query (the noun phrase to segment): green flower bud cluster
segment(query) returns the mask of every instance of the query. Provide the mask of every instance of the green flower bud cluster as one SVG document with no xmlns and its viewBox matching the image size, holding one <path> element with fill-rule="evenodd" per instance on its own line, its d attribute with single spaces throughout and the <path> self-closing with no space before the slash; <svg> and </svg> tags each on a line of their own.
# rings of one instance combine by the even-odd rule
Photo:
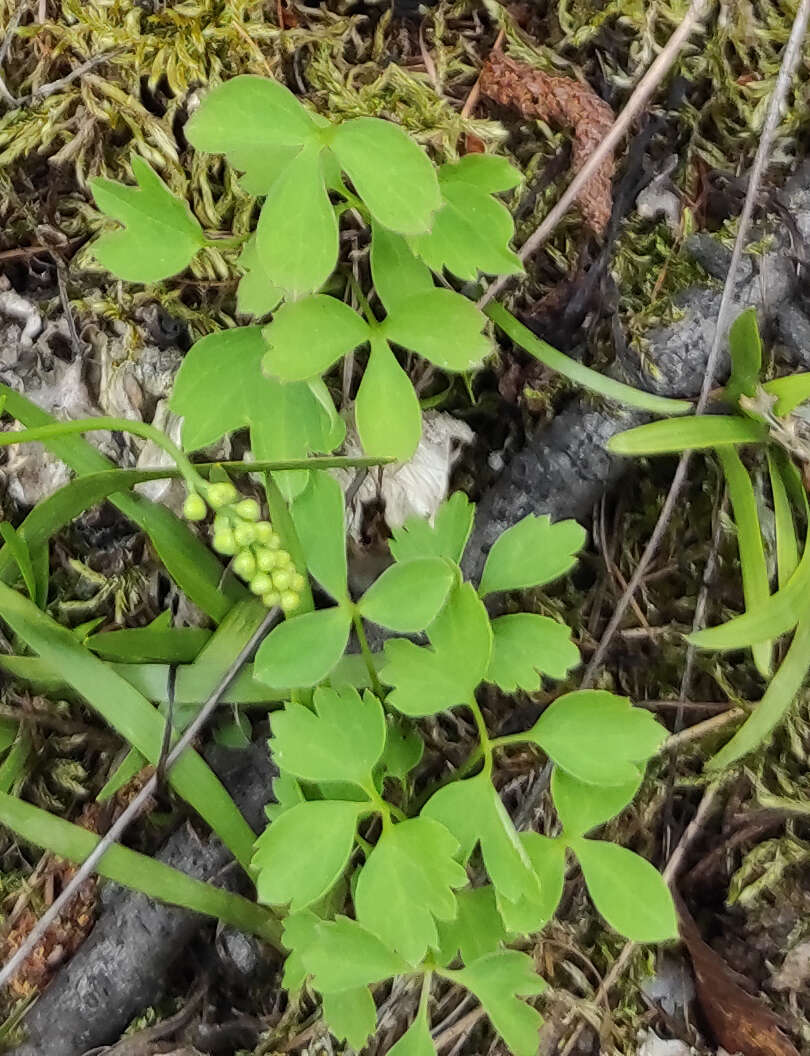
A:
<svg viewBox="0 0 810 1056">
<path fill-rule="evenodd" d="M 233 558 L 232 566 L 235 573 L 247 583 L 251 592 L 260 597 L 268 609 L 279 605 L 285 613 L 293 611 L 300 605 L 300 595 L 306 584 L 305 577 L 296 570 L 289 553 L 281 547 L 281 540 L 269 521 L 261 519 L 261 511 L 257 502 L 250 498 L 240 498 L 235 486 L 227 481 L 208 485 L 205 500 L 197 493 L 188 494 L 183 511 L 188 520 L 198 521 L 206 517 L 208 505 L 215 511 L 212 546 L 219 553 Z"/>
</svg>

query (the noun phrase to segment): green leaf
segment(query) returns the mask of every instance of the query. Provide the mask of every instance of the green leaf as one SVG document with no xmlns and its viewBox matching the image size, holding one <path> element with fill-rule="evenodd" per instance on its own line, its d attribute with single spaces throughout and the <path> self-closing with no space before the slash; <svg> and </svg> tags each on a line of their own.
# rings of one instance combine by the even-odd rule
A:
<svg viewBox="0 0 810 1056">
<path fill-rule="evenodd" d="M 394 687 L 388 699 L 389 703 L 404 713 L 413 716 L 429 715 L 466 702 L 482 679 L 489 664 L 492 636 L 487 613 L 470 584 L 462 584 L 455 587 L 444 607 L 427 631 L 432 648 L 419 647 L 408 641 L 397 639 L 387 641 L 384 646 L 385 664 L 380 673 L 382 681 Z"/>
<path fill-rule="evenodd" d="M 371 773 L 384 749 L 386 734 L 385 717 L 379 701 L 368 691 L 362 697 L 355 689 L 348 687 L 338 690 L 319 687 L 314 694 L 315 713 L 300 703 L 289 702 L 282 712 L 274 713 L 271 721 L 272 729 L 271 750 L 279 769 L 307 781 L 345 781 L 363 785 L 371 782 Z"/>
<path fill-rule="evenodd" d="M 242 74 L 208 91 L 195 113 L 183 129 L 187 139 L 196 149 L 210 153 L 226 153 L 236 169 L 249 169 L 248 160 L 273 153 L 279 147 L 299 147 L 318 133 L 317 126 L 293 94 L 285 87 L 272 79 Z"/>
<path fill-rule="evenodd" d="M 525 954 L 510 950 L 506 950 L 483 957 L 463 969 L 447 974 L 456 982 L 475 994 L 496 1030 L 503 1039 L 513 1056 L 536 1056 L 539 1043 L 539 1030 L 543 1019 L 536 1010 L 518 998 L 541 994 L 547 985 L 535 972 L 532 959 Z"/>
<path fill-rule="evenodd" d="M 475 177 L 486 182 L 487 174 L 464 158 L 461 162 L 444 164 L 439 171 L 442 205 L 435 218 L 430 232 L 412 239 L 411 245 L 433 270 L 439 273 L 445 268 L 461 279 L 472 281 L 482 272 L 488 274 L 521 274 L 524 269 L 519 257 L 508 247 L 514 235 L 514 222 L 506 206 L 481 187 Z"/>
<path fill-rule="evenodd" d="M 17 532 L 9 522 L 0 520 L 0 536 L 17 566 L 29 595 L 32 601 L 40 607 L 43 599 L 38 588 L 36 576 L 30 550 L 25 538 Z"/>
<path fill-rule="evenodd" d="M 581 836 L 616 816 L 632 802 L 641 784 L 642 774 L 626 784 L 608 786 L 587 784 L 576 779 L 566 771 L 555 767 L 551 781 L 551 790 L 554 804 L 567 836 Z"/>
<path fill-rule="evenodd" d="M 300 952 L 316 941 L 316 929 L 321 919 L 311 910 L 304 910 L 298 913 L 292 913 L 285 916 L 283 924 L 283 945 L 286 950 L 290 951 L 284 963 L 282 985 L 291 997 L 297 996 L 305 984 L 308 975 Z"/>
<path fill-rule="evenodd" d="M 267 344 L 263 367 L 267 372 L 288 381 L 304 380 L 318 376 L 326 371 L 340 358 L 369 339 L 369 328 L 359 315 L 341 301 L 326 295 L 315 295 L 282 306 L 262 333 Z"/>
<path fill-rule="evenodd" d="M 627 849 L 611 843 L 580 838 L 570 841 L 569 845 L 578 858 L 590 896 L 596 908 L 610 926 L 627 938 L 640 943 L 662 942 L 677 937 L 678 929 L 676 916 L 671 894 L 662 876 L 649 862 Z"/>
<path fill-rule="evenodd" d="M 386 1056 L 436 1056 L 436 1051 L 426 1019 L 421 1012 L 408 1029 L 389 1051 Z"/>
<path fill-rule="evenodd" d="M 796 699 L 805 681 L 810 665 L 810 619 L 806 614 L 799 622 L 791 645 L 781 664 L 768 685 L 764 695 L 742 726 L 726 745 L 708 761 L 707 769 L 714 771 L 731 766 L 748 753 L 762 746 L 785 715 Z"/>
<path fill-rule="evenodd" d="M 427 817 L 418 817 L 387 827 L 360 871 L 354 894 L 354 902 L 358 921 L 411 964 L 419 964 L 430 947 L 438 946 L 437 920 L 451 920 L 457 911 L 453 888 L 467 886 L 467 871 L 452 858 L 458 849 L 458 842 L 442 824 Z"/>
<path fill-rule="evenodd" d="M 418 732 L 409 726 L 401 719 L 390 716 L 387 719 L 387 728 L 385 745 L 380 764 L 384 777 L 403 781 L 408 774 L 421 760 L 424 750 L 424 743 Z"/>
<path fill-rule="evenodd" d="M 334 668 L 342 656 L 348 641 L 351 623 L 350 615 L 342 608 L 334 607 L 300 615 L 287 620 L 273 629 L 261 644 L 257 652 L 255 664 L 255 677 L 272 688 L 297 688 L 313 686 L 322 681 Z"/>
<path fill-rule="evenodd" d="M 412 516 L 401 527 L 392 529 L 393 537 L 389 545 L 390 551 L 395 560 L 401 562 L 420 557 L 431 555 L 444 558 L 456 564 L 460 562 L 472 528 L 475 507 L 463 492 L 457 491 L 439 507 L 432 524 L 424 518 Z"/>
<path fill-rule="evenodd" d="M 304 554 L 309 572 L 336 600 L 347 598 L 347 576 L 345 506 L 343 492 L 337 480 L 327 473 L 316 472 L 311 474 L 308 486 L 295 500 L 291 507 L 291 514 Z"/>
<path fill-rule="evenodd" d="M 470 300 L 452 290 L 436 288 L 400 302 L 397 307 L 380 325 L 380 331 L 385 338 L 403 347 L 411 350 L 445 370 L 458 372 L 474 369 L 492 351 L 489 339 L 481 332 L 485 324 L 483 315 Z"/>
<path fill-rule="evenodd" d="M 304 796 L 298 781 L 291 775 L 280 772 L 273 780 L 272 788 L 274 801 L 265 807 L 265 812 L 270 822 L 273 822 L 284 813 L 300 803 L 305 802 Z"/>
<path fill-rule="evenodd" d="M 82 646 L 67 628 L 62 627 L 21 595 L 0 582 L 0 611 L 3 619 L 44 662 L 57 671 L 88 703 L 91 707 L 150 762 L 157 765 L 163 746 L 164 720 L 144 697 L 107 665 Z M 187 749 L 173 766 L 168 779 L 177 792 L 194 808 L 220 837 L 241 864 L 247 868 L 254 834 L 224 788 L 204 761 L 192 749 Z"/>
<path fill-rule="evenodd" d="M 523 174 L 504 157 L 474 153 L 466 155 L 456 162 L 443 165 L 439 173 L 440 182 L 462 182 L 488 194 L 493 194 L 513 189 L 523 181 Z"/>
<path fill-rule="evenodd" d="M 776 542 L 776 551 L 778 582 L 780 588 L 785 586 L 797 568 L 799 560 L 798 540 L 784 473 L 788 461 L 778 453 L 767 450 L 767 457 L 773 504 Z"/>
<path fill-rule="evenodd" d="M 377 295 L 387 312 L 393 312 L 398 305 L 410 298 L 434 290 L 434 283 L 430 270 L 416 257 L 403 237 L 372 222 L 372 242 L 370 256 L 372 278 Z"/>
<path fill-rule="evenodd" d="M 151 283 L 178 273 L 186 267 L 205 242 L 203 232 L 186 202 L 176 197 L 143 159 L 134 154 L 131 161 L 133 174 L 138 184 L 138 189 L 101 178 L 92 179 L 90 184 L 96 204 L 106 215 L 124 225 L 124 230 L 103 233 L 93 245 L 93 255 L 105 269 L 130 282 Z"/>
<path fill-rule="evenodd" d="M 735 521 L 744 599 L 746 610 L 757 611 L 766 602 L 770 595 L 769 578 L 754 490 L 750 477 L 735 448 L 718 448 L 717 456 L 723 471 Z M 755 665 L 763 678 L 769 679 L 772 668 L 772 642 L 764 641 L 754 645 L 752 651 Z"/>
<path fill-rule="evenodd" d="M 749 307 L 739 314 L 731 325 L 728 336 L 732 370 L 726 390 L 726 397 L 736 404 L 741 396 L 754 397 L 757 390 L 762 364 L 762 350 L 757 321 L 757 313 L 755 308 Z"/>
<path fill-rule="evenodd" d="M 290 904 L 290 911 L 294 913 L 316 902 L 335 884 L 345 868 L 353 847 L 357 821 L 362 805 L 358 803 L 322 800 L 302 803 L 290 808 L 270 823 L 256 842 L 252 865 L 257 875 L 256 884 L 259 901 L 269 905 Z"/>
<path fill-rule="evenodd" d="M 498 894 L 496 902 L 499 913 L 507 930 L 515 935 L 524 935 L 539 932 L 554 915 L 563 893 L 566 861 L 565 844 L 559 840 L 531 832 L 520 834 L 520 838 L 540 887 L 516 900 L 510 900 Z"/>
<path fill-rule="evenodd" d="M 422 148 L 415 143 L 402 128 L 389 122 L 373 118 L 362 117 L 343 122 L 334 132 L 331 146 L 343 170 L 349 175 L 356 190 L 377 222 L 399 234 L 414 235 L 429 230 L 433 215 L 440 205 L 439 185 L 433 165 Z"/>
<path fill-rule="evenodd" d="M 392 565 L 383 572 L 357 603 L 357 609 L 364 618 L 397 632 L 406 633 L 421 631 L 435 619 L 446 599 L 455 577 L 452 567 L 442 558 L 424 557 Z"/>
<path fill-rule="evenodd" d="M 270 281 L 292 297 L 299 297 L 320 288 L 335 268 L 338 257 L 338 223 L 324 180 L 320 142 L 314 142 L 301 150 L 279 176 L 261 210 L 256 230 L 256 243 L 260 261 Z"/>
<path fill-rule="evenodd" d="M 741 444 L 762 443 L 768 439 L 768 430 L 764 424 L 738 416 L 711 415 L 690 416 L 680 419 L 666 419 L 639 426 L 616 435 L 608 441 L 608 450 L 616 455 L 648 455 L 677 454 L 687 450 L 703 450 Z"/>
<path fill-rule="evenodd" d="M 379 982 L 393 976 L 409 972 L 411 968 L 403 959 L 390 950 L 374 935 L 356 922 L 345 917 L 339 917 L 333 922 L 319 922 L 313 929 L 313 941 L 299 950 L 301 958 L 307 972 L 313 976 L 316 988 L 322 993 L 338 993 Z"/>
<path fill-rule="evenodd" d="M 263 197 L 270 193 L 278 180 L 300 152 L 301 145 L 292 146 L 276 146 L 269 148 L 245 146 L 229 152 L 234 167 L 244 171 L 238 181 L 239 188 L 251 196 Z"/>
<path fill-rule="evenodd" d="M 365 452 L 370 456 L 391 457 L 404 462 L 413 455 L 418 445 L 422 430 L 421 410 L 418 398 L 408 375 L 399 363 L 385 340 L 372 336 L 369 358 L 355 400 L 355 419 L 358 433 Z"/>
<path fill-rule="evenodd" d="M 361 1049 L 376 1029 L 376 1008 L 373 997 L 367 986 L 332 994 L 326 993 L 322 994 L 323 1015 L 333 1036 L 340 1042 L 346 1042 L 355 1050 Z"/>
<path fill-rule="evenodd" d="M 255 238 L 253 236 L 246 244 L 239 258 L 238 264 L 243 273 L 237 289 L 237 311 L 242 314 L 254 316 L 260 318 L 273 311 L 283 299 L 284 291 L 271 282 L 260 260 Z"/>
<path fill-rule="evenodd" d="M 453 920 L 439 922 L 440 947 L 437 957 L 440 964 L 448 964 L 460 953 L 464 962 L 468 964 L 487 954 L 495 952 L 506 938 L 506 931 L 497 908 L 494 888 L 489 885 L 456 893 L 457 915 Z"/>
<path fill-rule="evenodd" d="M 796 407 L 810 399 L 810 372 L 802 372 L 765 382 L 762 387 L 766 393 L 776 398 L 774 413 L 779 416 L 785 416 L 792 412 Z"/>
<path fill-rule="evenodd" d="M 16 739 L 19 729 L 19 724 L 10 719 L 0 718 L 0 753 L 6 752 Z"/>
<path fill-rule="evenodd" d="M 211 637 L 211 631 L 200 628 L 172 628 L 168 630 L 155 630 L 148 627 L 117 630 L 91 635 L 85 639 L 84 644 L 99 657 L 106 660 L 127 663 L 152 662 L 163 662 L 176 664 L 193 662 Z"/>
<path fill-rule="evenodd" d="M 461 846 L 461 861 L 466 861 L 479 842 L 485 866 L 497 893 L 512 901 L 516 901 L 522 897 L 537 897 L 539 890 L 537 878 L 532 870 L 530 859 L 495 789 L 486 773 L 482 773 L 473 778 L 453 782 L 434 793 L 421 812 L 423 816 L 432 818 L 444 825 L 456 838 Z"/>
<path fill-rule="evenodd" d="M 490 550 L 481 579 L 479 593 L 482 597 L 492 592 L 546 585 L 569 571 L 577 562 L 576 554 L 585 544 L 586 532 L 575 520 L 566 520 L 553 523 L 547 515 L 539 516 L 529 515 L 501 534 Z"/>
<path fill-rule="evenodd" d="M 525 735 L 526 740 L 537 743 L 557 765 L 582 782 L 597 785 L 627 785 L 639 776 L 640 768 L 658 749 L 666 737 L 666 731 L 648 710 L 633 707 L 629 699 L 601 690 L 583 690 L 565 694 L 554 701 Z"/>
<path fill-rule="evenodd" d="M 541 686 L 543 674 L 559 680 L 580 663 L 579 649 L 572 641 L 570 629 L 566 625 L 544 616 L 531 613 L 517 613 L 503 616 L 492 621 L 493 649 L 485 680 L 496 683 L 504 692 L 513 693 L 519 688 L 527 692 L 537 692 Z"/>
</svg>

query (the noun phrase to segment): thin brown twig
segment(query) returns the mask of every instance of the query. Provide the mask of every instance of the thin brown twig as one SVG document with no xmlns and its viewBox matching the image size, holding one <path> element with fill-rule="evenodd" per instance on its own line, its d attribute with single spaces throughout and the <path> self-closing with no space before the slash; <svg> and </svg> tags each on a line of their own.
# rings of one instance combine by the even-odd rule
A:
<svg viewBox="0 0 810 1056">
<path fill-rule="evenodd" d="M 11 108 L 16 109 L 30 104 L 41 99 L 46 98 L 65 87 L 86 73 L 109 60 L 122 52 L 123 48 L 115 48 L 92 57 L 79 65 L 63 77 L 57 80 L 43 85 L 32 92 L 20 97 L 15 98 L 9 95 L 7 99 L 8 104 Z"/>
</svg>

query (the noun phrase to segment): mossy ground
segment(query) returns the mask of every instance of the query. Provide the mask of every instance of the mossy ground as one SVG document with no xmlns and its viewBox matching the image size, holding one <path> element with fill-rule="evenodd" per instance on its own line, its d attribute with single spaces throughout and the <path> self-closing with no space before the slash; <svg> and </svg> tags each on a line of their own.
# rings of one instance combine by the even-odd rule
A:
<svg viewBox="0 0 810 1056">
<path fill-rule="evenodd" d="M 234 321 L 235 259 L 209 250 L 184 277 L 148 289 L 124 287 L 94 269 L 87 245 L 102 223 L 88 195 L 88 179 L 100 174 L 127 181 L 133 149 L 152 163 L 210 231 L 247 231 L 256 208 L 226 162 L 192 153 L 182 135 L 183 122 L 206 85 L 241 73 L 270 74 L 289 84 L 312 108 L 333 118 L 366 114 L 395 117 L 440 159 L 455 157 L 469 135 L 508 152 L 528 176 L 512 203 L 522 242 L 559 193 L 567 178 L 568 136 L 482 105 L 472 118 L 461 117 L 461 107 L 501 25 L 513 56 L 571 76 L 585 77 L 618 112 L 640 74 L 683 16 L 688 0 L 545 0 L 504 10 L 491 2 L 444 0 L 420 21 L 398 20 L 388 6 L 334 0 L 321 6 L 248 0 L 45 0 L 28 6 L 1 73 L 12 97 L 34 97 L 17 107 L 0 104 L 0 265 L 24 295 L 31 261 L 49 259 L 46 247 L 69 239 L 73 253 L 68 286 L 73 312 L 82 327 L 122 324 L 133 356 L 141 339 L 138 310 L 155 302 L 187 328 L 189 341 Z M 624 212 L 606 247 L 591 242 L 573 213 L 533 262 L 530 277 L 510 299 L 529 314 L 541 303 L 547 339 L 582 349 L 598 365 L 610 360 L 616 320 L 642 356 L 645 328 L 673 317 L 673 295 L 706 276 L 683 249 L 689 231 L 732 228 L 740 197 L 738 180 L 750 165 L 798 0 L 719 0 L 705 28 L 686 49 L 636 133 L 650 135 L 636 176 L 659 172 L 673 154 L 672 187 L 683 205 L 679 225 L 641 217 L 627 192 L 632 157 L 621 158 L 615 187 Z M 728 809 L 697 844 L 688 866 L 698 873 L 689 891 L 729 933 L 723 952 L 749 974 L 810 1041 L 806 1007 L 767 987 L 766 962 L 808 937 L 810 914 L 800 887 L 810 853 L 806 816 L 789 806 L 809 798 L 810 715 L 805 697 L 772 743 L 729 779 Z M 711 466 L 699 461 L 687 496 L 605 667 L 603 684 L 647 701 L 678 700 L 685 647 L 676 631 L 689 628 L 712 536 L 721 487 Z M 548 1009 L 557 1025 L 577 1011 L 603 1030 L 602 1051 L 634 1052 L 638 1028 L 657 1024 L 634 985 L 655 958 L 641 955 L 615 986 L 610 1018 L 593 998 L 622 945 L 592 915 L 576 882 L 566 896 L 562 918 L 537 941 L 536 955 L 556 993 Z M 139 543 L 104 511 L 83 519 L 55 548 L 53 605 L 71 623 L 97 616 L 136 626 L 159 612 L 161 589 L 156 565 L 130 563 Z M 596 545 L 571 587 L 536 602 L 570 620 L 587 657 L 652 528 L 671 468 L 661 463 L 636 470 L 632 506 L 619 498 L 607 504 L 602 549 L 610 554 L 610 572 Z M 101 786 L 117 747 L 76 704 L 32 698 L 11 685 L 4 701 L 35 713 L 36 762 L 26 778 L 28 797 L 70 818 Z M 614 827 L 614 834 L 660 863 L 666 841 L 677 840 L 702 790 L 701 765 L 721 735 L 683 741 L 651 774 L 639 799 Z M 762 688 L 747 658 L 700 658 L 690 694 L 705 707 L 684 712 L 687 725 L 713 715 L 712 702 L 757 700 Z M 223 986 L 212 1007 L 265 1016 L 276 1031 L 260 1051 L 273 1053 L 313 1022 L 314 1006 L 284 1010 L 275 992 L 233 993 Z M 777 183 L 806 152 L 810 125 L 810 63 L 804 62 L 776 148 L 769 176 Z M 599 252 L 608 254 L 615 298 L 597 298 L 576 325 L 559 321 L 566 296 Z M 551 810 L 531 758 L 519 755 L 502 760 L 505 801 L 516 811 L 530 801 L 539 818 Z M 734 539 L 729 529 L 723 535 L 708 622 L 740 607 Z M 528 379 L 516 396 L 516 430 L 553 415 L 569 388 Z M 454 386 L 452 407 L 498 435 L 491 374 L 472 393 Z M 8 909 L 25 887 L 34 856 L 5 843 L 0 893 Z M 734 843 L 742 815 L 789 804 L 779 826 Z M 438 723 L 432 734 L 437 749 L 464 743 L 464 725 Z M 491 1038 L 479 1024 L 455 1052 L 488 1052 Z M 487 702 L 493 729 L 508 722 L 516 703 L 495 698 Z M 41 96 L 41 89 L 97 56 L 104 59 L 79 78 Z M 408 1014 L 412 996 L 394 994 L 387 1003 L 389 1017 Z M 11 24 L 19 2 L 0 0 L 0 26 Z M 713 846 L 730 841 L 729 852 L 699 868 Z M 145 847 L 158 840 L 160 825 L 138 835 Z M 660 716 L 672 727 L 675 708 L 660 703 Z M 44 302 L 46 312 L 62 311 L 56 296 Z M 32 904 L 36 909 L 47 892 L 36 887 Z M 516 707 L 531 710 L 539 701 L 521 700 Z M 190 980 L 180 972 L 177 994 Z"/>
</svg>

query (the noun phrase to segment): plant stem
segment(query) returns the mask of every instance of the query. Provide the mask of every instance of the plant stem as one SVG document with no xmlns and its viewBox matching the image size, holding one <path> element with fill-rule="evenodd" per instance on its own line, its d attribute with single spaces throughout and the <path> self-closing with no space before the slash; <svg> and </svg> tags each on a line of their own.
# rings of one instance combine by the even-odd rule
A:
<svg viewBox="0 0 810 1056">
<path fill-rule="evenodd" d="M 378 677 L 374 662 L 373 654 L 370 648 L 364 627 L 362 617 L 355 607 L 353 607 L 352 619 L 353 623 L 360 647 L 370 678 L 373 690 L 378 697 L 382 698 L 384 694 L 383 689 Z"/>
<path fill-rule="evenodd" d="M 479 737 L 480 747 L 480 753 L 483 760 L 483 770 L 488 776 L 491 775 L 493 766 L 493 751 L 492 742 L 489 736 L 483 714 L 474 695 L 471 696 L 467 703 L 473 715 Z"/>
</svg>

